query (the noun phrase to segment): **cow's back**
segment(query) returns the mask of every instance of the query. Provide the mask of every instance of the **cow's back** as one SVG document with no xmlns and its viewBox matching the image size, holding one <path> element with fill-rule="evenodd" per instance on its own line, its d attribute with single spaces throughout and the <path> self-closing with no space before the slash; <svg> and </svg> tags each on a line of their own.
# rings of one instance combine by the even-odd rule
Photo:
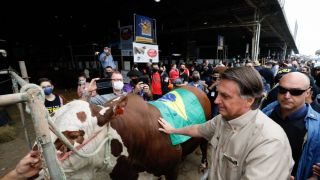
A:
<svg viewBox="0 0 320 180">
<path fill-rule="evenodd" d="M 154 106 L 149 104 L 140 97 L 136 95 L 129 94 L 127 103 L 123 114 L 118 116 L 113 120 L 111 121 L 111 125 L 121 136 L 125 146 L 127 147 L 129 155 L 128 161 L 144 168 L 149 172 L 151 172 L 156 175 L 164 174 L 177 167 L 178 164 L 183 156 L 192 152 L 199 144 L 203 140 L 200 138 L 193 138 L 180 145 L 172 145 L 169 135 L 159 132 L 160 125 L 158 122 L 159 117 L 161 117 L 160 111 Z M 205 93 L 194 87 L 186 87 L 183 88 L 193 93 L 198 99 L 201 105 L 207 120 L 211 115 L 211 107 L 210 102 Z"/>
<path fill-rule="evenodd" d="M 171 141 L 168 135 L 162 133 L 158 130 L 160 127 L 158 120 L 161 116 L 159 110 L 153 106 L 145 102 L 141 97 L 134 95 L 128 95 L 128 100 L 123 114 L 111 121 L 111 127 L 117 130 L 128 150 L 129 155 L 128 160 L 137 166 L 141 166 L 147 171 L 157 175 L 165 174 L 164 172 L 171 169 L 177 165 L 181 159 L 182 150 L 180 146 L 172 146 Z"/>
</svg>

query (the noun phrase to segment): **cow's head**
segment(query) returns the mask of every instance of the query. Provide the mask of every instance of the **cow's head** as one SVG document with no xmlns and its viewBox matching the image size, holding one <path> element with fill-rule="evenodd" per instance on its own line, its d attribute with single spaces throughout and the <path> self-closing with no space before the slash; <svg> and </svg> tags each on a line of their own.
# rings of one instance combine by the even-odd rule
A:
<svg viewBox="0 0 320 180">
<path fill-rule="evenodd" d="M 97 118 L 97 122 L 99 126 L 102 126 L 109 122 L 117 116 L 123 114 L 124 112 L 125 106 L 127 105 L 128 97 L 126 96 L 120 96 L 122 97 L 117 97 L 107 102 L 103 107 L 101 106 L 90 105 L 92 116 Z"/>
<path fill-rule="evenodd" d="M 84 136 L 85 132 L 83 130 L 80 130 L 76 131 L 64 131 L 62 132 L 73 146 L 76 146 L 82 144 L 84 140 Z M 54 143 L 55 146 L 57 150 L 61 152 L 62 154 L 66 152 L 70 151 L 64 143 L 59 139 L 57 139 Z"/>
</svg>

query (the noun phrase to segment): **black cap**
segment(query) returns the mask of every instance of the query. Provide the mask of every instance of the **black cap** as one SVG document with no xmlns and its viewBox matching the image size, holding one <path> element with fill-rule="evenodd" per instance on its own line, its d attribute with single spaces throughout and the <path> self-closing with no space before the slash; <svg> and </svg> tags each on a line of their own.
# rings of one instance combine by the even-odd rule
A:
<svg viewBox="0 0 320 180">
<path fill-rule="evenodd" d="M 279 81 L 283 75 L 284 75 L 291 72 L 297 72 L 297 70 L 293 67 L 284 67 L 280 69 L 279 69 L 276 76 L 275 77 L 275 82 L 279 82 Z"/>
<path fill-rule="evenodd" d="M 134 76 L 138 77 L 142 76 L 142 73 L 140 71 L 134 70 L 130 70 L 127 74 L 128 77 L 134 77 Z"/>
</svg>

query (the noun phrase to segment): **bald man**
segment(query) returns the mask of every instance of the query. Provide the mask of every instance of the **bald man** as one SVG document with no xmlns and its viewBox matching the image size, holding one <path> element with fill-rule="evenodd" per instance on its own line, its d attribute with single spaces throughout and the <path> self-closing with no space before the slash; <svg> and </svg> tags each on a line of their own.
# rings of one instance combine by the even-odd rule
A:
<svg viewBox="0 0 320 180">
<path fill-rule="evenodd" d="M 303 180 L 311 178 L 317 179 L 317 175 L 313 174 L 312 170 L 312 166 L 319 162 L 320 162 L 320 114 L 315 111 L 305 100 L 310 94 L 310 80 L 305 74 L 298 72 L 293 72 L 285 75 L 280 79 L 278 89 L 277 101 L 270 104 L 262 110 L 267 115 L 276 122 L 283 128 L 287 135 L 291 146 L 293 158 L 295 162 L 291 176 L 295 176 L 295 180 Z"/>
</svg>

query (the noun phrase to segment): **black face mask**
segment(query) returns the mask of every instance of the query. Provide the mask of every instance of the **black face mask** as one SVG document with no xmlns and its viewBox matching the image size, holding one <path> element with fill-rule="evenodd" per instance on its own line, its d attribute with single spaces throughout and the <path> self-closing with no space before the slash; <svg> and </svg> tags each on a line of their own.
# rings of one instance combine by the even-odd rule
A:
<svg viewBox="0 0 320 180">
<path fill-rule="evenodd" d="M 192 80 L 195 82 L 199 81 L 201 79 L 199 77 L 195 76 L 196 77 L 192 77 Z"/>
<path fill-rule="evenodd" d="M 131 81 L 134 85 L 137 84 L 139 79 L 132 79 Z"/>
<path fill-rule="evenodd" d="M 154 73 L 159 71 L 159 69 L 155 68 L 153 68 L 152 71 Z"/>
<path fill-rule="evenodd" d="M 182 68 L 180 68 L 180 72 L 184 72 L 184 69 Z"/>
<path fill-rule="evenodd" d="M 163 71 L 164 70 L 159 70 L 160 75 Z"/>
<path fill-rule="evenodd" d="M 111 77 L 113 73 L 111 72 L 106 72 L 106 78 L 111 78 Z"/>
</svg>

